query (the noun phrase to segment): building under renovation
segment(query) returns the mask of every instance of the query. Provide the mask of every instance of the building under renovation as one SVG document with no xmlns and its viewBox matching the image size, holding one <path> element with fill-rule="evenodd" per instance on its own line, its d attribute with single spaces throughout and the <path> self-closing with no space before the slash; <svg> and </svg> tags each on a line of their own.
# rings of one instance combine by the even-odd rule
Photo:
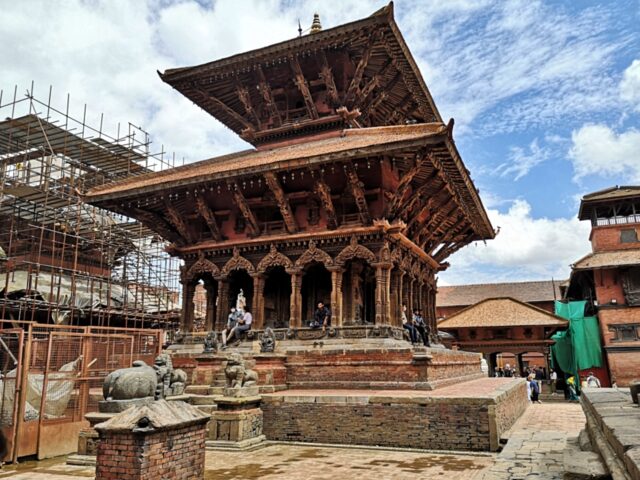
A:
<svg viewBox="0 0 640 480">
<path fill-rule="evenodd" d="M 0 106 L 0 166 L 0 319 L 34 321 L 57 324 L 144 327 L 166 325 L 176 320 L 177 280 L 178 263 L 166 254 L 164 240 L 137 221 L 84 203 L 80 197 L 87 189 L 119 179 L 126 178 L 170 166 L 161 155 L 150 155 L 148 134 L 130 124 L 125 128 L 119 128 L 117 139 L 72 117 L 30 96 L 21 99 L 13 98 Z"/>
</svg>

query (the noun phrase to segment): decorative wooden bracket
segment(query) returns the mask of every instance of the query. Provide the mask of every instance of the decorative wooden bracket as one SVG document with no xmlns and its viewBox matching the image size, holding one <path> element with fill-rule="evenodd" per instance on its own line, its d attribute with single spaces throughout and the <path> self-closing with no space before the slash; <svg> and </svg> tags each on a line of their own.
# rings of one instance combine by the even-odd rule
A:
<svg viewBox="0 0 640 480">
<path fill-rule="evenodd" d="M 229 107 L 218 99 L 201 88 L 197 87 L 194 87 L 214 108 L 230 116 L 235 120 L 243 125 L 247 129 L 254 130 L 255 126 L 243 116 L 234 110 Z"/>
<path fill-rule="evenodd" d="M 206 203 L 205 198 L 199 195 L 196 199 L 196 204 L 198 211 L 201 216 L 205 221 L 213 237 L 217 241 L 222 241 L 222 236 L 216 222 L 215 217 L 212 211 Z"/>
<path fill-rule="evenodd" d="M 320 71 L 319 75 L 325 85 L 327 93 L 327 96 L 333 108 L 337 108 L 340 104 L 340 100 L 338 92 L 335 83 L 332 71 L 328 63 L 325 52 L 323 50 L 319 52 L 320 64 Z"/>
<path fill-rule="evenodd" d="M 170 202 L 169 200 L 165 199 L 164 203 L 168 221 L 172 224 L 179 233 L 187 242 L 192 243 L 194 240 L 188 227 L 184 221 L 183 217 L 177 210 Z"/>
<path fill-rule="evenodd" d="M 274 195 L 287 229 L 288 233 L 294 233 L 298 231 L 298 227 L 292 210 L 288 200 L 276 176 L 273 172 L 268 172 L 264 174 L 265 182 Z"/>
<path fill-rule="evenodd" d="M 258 79 L 258 87 L 265 105 L 268 111 L 272 122 L 275 127 L 280 127 L 282 124 L 282 119 L 279 112 L 270 87 L 267 81 L 261 66 L 259 64 L 257 69 Z"/>
<path fill-rule="evenodd" d="M 132 216 L 149 229 L 156 232 L 164 238 L 172 242 L 179 242 L 184 240 L 176 230 L 175 227 L 168 222 L 160 215 L 144 209 L 129 206 Z"/>
<path fill-rule="evenodd" d="M 387 212 L 385 216 L 390 219 L 394 219 L 398 215 L 400 207 L 406 194 L 410 187 L 411 182 L 423 166 L 426 156 L 422 153 L 416 154 L 416 156 L 414 165 L 402 176 L 394 194 L 387 206 Z"/>
<path fill-rule="evenodd" d="M 261 124 L 260 119 L 257 113 L 253 107 L 248 89 L 244 86 L 237 79 L 236 84 L 236 90 L 238 97 L 244 108 L 248 116 L 254 119 L 257 129 L 260 130 L 261 128 Z"/>
<path fill-rule="evenodd" d="M 364 185 L 359 179 L 355 168 L 353 164 L 349 163 L 345 165 L 345 170 L 360 216 L 361 222 L 365 225 L 370 225 L 372 221 L 365 196 Z"/>
<path fill-rule="evenodd" d="M 303 96 L 304 101 L 310 118 L 314 119 L 318 119 L 319 117 L 316 106 L 310 91 L 308 84 L 296 57 L 291 56 L 289 60 L 294 76 L 294 81 Z"/>
<path fill-rule="evenodd" d="M 235 203 L 237 204 L 252 234 L 256 236 L 260 234 L 260 228 L 258 223 L 245 198 L 240 189 L 235 182 L 228 182 L 229 187 L 233 195 Z"/>
<path fill-rule="evenodd" d="M 362 56 L 356 67 L 354 74 L 344 98 L 344 105 L 350 106 L 355 98 L 356 93 L 359 91 L 361 80 L 370 58 L 373 46 L 375 42 L 369 41 L 363 51 Z"/>
<path fill-rule="evenodd" d="M 339 224 L 333 203 L 331 196 L 331 192 L 330 188 L 320 175 L 314 186 L 314 192 L 319 198 L 327 215 L 328 221 L 328 229 L 336 229 Z"/>
</svg>

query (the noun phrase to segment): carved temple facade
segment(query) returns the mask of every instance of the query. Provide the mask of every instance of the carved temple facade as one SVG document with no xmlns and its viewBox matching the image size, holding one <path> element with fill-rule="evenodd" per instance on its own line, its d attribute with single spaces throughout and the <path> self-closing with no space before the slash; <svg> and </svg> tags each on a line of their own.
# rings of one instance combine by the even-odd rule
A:
<svg viewBox="0 0 640 480">
<path fill-rule="evenodd" d="M 161 172 L 141 175 L 91 190 L 86 201 L 137 219 L 173 243 L 169 252 L 183 260 L 183 330 L 193 329 L 193 297 L 197 284 L 203 284 L 207 294 L 206 329 L 222 328 L 241 288 L 254 315 L 254 328 L 300 328 L 310 320 L 317 302 L 322 301 L 331 307 L 333 326 L 360 325 L 401 326 L 401 305 L 423 309 L 435 332 L 435 273 L 448 267 L 447 257 L 470 242 L 493 238 L 494 233 L 476 189 L 460 157 L 452 137 L 453 121 L 444 124 L 422 77 L 394 20 L 392 3 L 370 17 L 335 28 L 322 30 L 274 45 L 202 65 L 165 71 L 160 77 L 255 147 L 249 150 L 210 159 Z"/>
</svg>

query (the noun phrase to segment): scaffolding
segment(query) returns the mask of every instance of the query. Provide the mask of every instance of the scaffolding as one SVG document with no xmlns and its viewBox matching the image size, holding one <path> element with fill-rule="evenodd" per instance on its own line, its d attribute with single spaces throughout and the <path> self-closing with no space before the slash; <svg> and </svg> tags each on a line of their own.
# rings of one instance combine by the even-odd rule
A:
<svg viewBox="0 0 640 480">
<path fill-rule="evenodd" d="M 173 167 L 176 156 L 167 156 L 162 148 L 158 154 L 151 154 L 149 133 L 130 123 L 123 128 L 118 124 L 114 137 L 103 131 L 103 115 L 98 128 L 88 126 L 86 104 L 81 119 L 71 117 L 69 95 L 63 111 L 51 106 L 52 89 L 46 102 L 32 96 L 33 86 L 23 97 L 18 98 L 17 87 L 10 99 L 0 91 L 0 238 L 0 319 L 66 325 L 86 325 L 137 328 L 173 328 L 179 323 L 179 261 L 166 254 L 167 242 L 138 221 L 83 203 L 82 196 L 89 188 L 120 179 Z"/>
</svg>

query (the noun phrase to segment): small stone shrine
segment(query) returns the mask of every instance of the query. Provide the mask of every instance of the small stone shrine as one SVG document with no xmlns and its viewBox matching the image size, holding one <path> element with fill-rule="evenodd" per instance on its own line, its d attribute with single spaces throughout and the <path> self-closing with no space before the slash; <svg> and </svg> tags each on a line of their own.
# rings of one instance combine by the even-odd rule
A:
<svg viewBox="0 0 640 480">
<path fill-rule="evenodd" d="M 97 424 L 107 421 L 117 414 L 130 408 L 151 405 L 154 401 L 171 397 L 177 397 L 184 392 L 186 381 L 186 375 L 184 371 L 173 368 L 170 355 L 162 354 L 155 359 L 153 367 L 140 360 L 134 361 L 132 367 L 117 370 L 107 375 L 103 383 L 103 400 L 98 403 L 99 412 L 89 412 L 84 418 L 89 422 L 89 426 L 80 431 L 77 454 L 68 457 L 68 464 L 83 465 L 94 465 L 96 460 L 98 432 L 94 429 Z"/>
<path fill-rule="evenodd" d="M 261 398 L 258 394 L 257 375 L 255 371 L 246 368 L 244 360 L 239 353 L 235 352 L 229 356 L 225 370 L 226 384 L 224 391 L 224 396 L 216 399 L 217 409 L 212 415 L 209 430 L 208 448 L 219 450 L 251 450 L 260 447 L 265 438 L 262 432 L 263 426 L 263 414 L 260 408 Z"/>
<path fill-rule="evenodd" d="M 137 406 L 114 416 L 110 419 L 95 426 L 100 436 L 97 453 L 96 480 L 139 480 L 143 479 L 188 480 L 204 478 L 205 445 L 206 425 L 209 420 L 209 416 L 201 412 L 198 408 L 183 402 L 169 402 L 165 400 L 158 400 L 147 405 Z"/>
</svg>

